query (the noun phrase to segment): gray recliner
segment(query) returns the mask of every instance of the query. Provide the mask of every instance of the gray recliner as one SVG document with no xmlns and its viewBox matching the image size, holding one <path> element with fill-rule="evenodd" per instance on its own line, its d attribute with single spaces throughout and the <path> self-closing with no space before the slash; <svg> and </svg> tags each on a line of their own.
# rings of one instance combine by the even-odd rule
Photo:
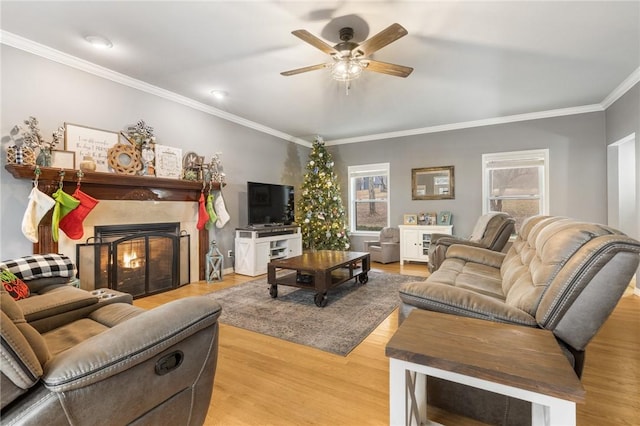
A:
<svg viewBox="0 0 640 426">
<path fill-rule="evenodd" d="M 40 329 L 27 322 L 20 305 L 3 289 L 0 293 L 1 319 L 0 377 L 1 415 L 3 425 L 103 425 L 124 424 L 147 425 L 168 424 L 203 425 L 209 407 L 217 361 L 219 304 L 211 298 L 195 297 L 177 300 L 148 311 L 125 303 L 96 302 L 88 314 L 85 309 L 66 312 L 65 323 L 52 327 L 42 323 Z"/>
<path fill-rule="evenodd" d="M 441 266 L 425 280 L 403 284 L 400 289 L 401 302 L 399 317 L 402 322 L 412 309 L 423 309 L 528 327 L 545 328 L 553 333 L 579 378 L 584 364 L 585 348 L 611 313 L 640 265 L 640 242 L 604 225 L 579 221 L 561 217 L 535 216 L 524 222 L 516 239 L 506 254 L 467 245 L 451 245 Z M 531 405 L 522 401 L 437 379 L 429 379 L 428 399 L 431 404 L 492 424 L 530 424 Z"/>
<path fill-rule="evenodd" d="M 497 251 L 502 251 L 515 230 L 515 221 L 509 214 L 500 212 L 492 212 L 481 216 L 478 220 L 471 235 L 468 239 L 460 238 L 445 234 L 432 234 L 431 241 L 428 251 L 428 267 L 431 273 L 436 271 L 444 260 L 447 251 L 450 246 L 454 244 L 462 244 Z"/>
<path fill-rule="evenodd" d="M 365 251 L 369 251 L 371 261 L 385 264 L 387 263 L 398 262 L 400 259 L 400 235 L 399 228 L 393 227 L 384 227 L 380 233 L 379 240 L 373 241 L 365 241 Z"/>
</svg>

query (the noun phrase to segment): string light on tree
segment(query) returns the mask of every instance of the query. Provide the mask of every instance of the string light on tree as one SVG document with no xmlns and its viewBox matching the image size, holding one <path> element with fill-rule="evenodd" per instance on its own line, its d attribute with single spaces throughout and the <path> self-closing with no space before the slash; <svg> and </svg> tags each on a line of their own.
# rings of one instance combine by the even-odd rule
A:
<svg viewBox="0 0 640 426">
<path fill-rule="evenodd" d="M 298 211 L 298 222 L 301 226 L 303 245 L 305 249 L 328 250 L 348 250 L 350 244 L 347 231 L 345 210 L 343 206 L 338 181 L 333 169 L 334 163 L 330 155 L 327 151 L 322 138 L 318 135 L 313 143 L 301 189 L 302 196 L 301 207 Z"/>
</svg>

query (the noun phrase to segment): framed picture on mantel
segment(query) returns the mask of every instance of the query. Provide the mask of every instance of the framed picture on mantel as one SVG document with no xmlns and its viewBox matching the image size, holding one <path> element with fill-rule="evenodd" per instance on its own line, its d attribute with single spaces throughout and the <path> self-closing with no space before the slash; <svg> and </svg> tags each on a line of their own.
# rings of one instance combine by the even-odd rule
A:
<svg viewBox="0 0 640 426">
<path fill-rule="evenodd" d="M 65 123 L 65 150 L 75 152 L 75 163 L 73 168 L 79 169 L 79 163 L 86 157 L 91 157 L 94 161 L 96 165 L 96 171 L 101 172 L 109 172 L 108 153 L 109 149 L 119 142 L 119 134 L 115 132 L 87 127 L 75 124 Z"/>
</svg>

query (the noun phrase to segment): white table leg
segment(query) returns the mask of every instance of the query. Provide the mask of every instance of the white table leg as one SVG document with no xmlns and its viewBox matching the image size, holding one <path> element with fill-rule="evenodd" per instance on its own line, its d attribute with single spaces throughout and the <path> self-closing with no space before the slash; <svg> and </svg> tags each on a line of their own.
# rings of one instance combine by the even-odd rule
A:
<svg viewBox="0 0 640 426">
<path fill-rule="evenodd" d="M 532 426 L 576 426 L 576 407 L 574 402 L 557 399 L 554 399 L 553 403 L 549 406 L 535 403 L 532 403 Z"/>
</svg>

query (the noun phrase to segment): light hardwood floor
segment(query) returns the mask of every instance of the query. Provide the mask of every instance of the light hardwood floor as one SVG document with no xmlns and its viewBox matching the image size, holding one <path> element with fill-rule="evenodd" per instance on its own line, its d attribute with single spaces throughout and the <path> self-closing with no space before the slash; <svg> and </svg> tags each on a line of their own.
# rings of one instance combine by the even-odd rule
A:
<svg viewBox="0 0 640 426">
<path fill-rule="evenodd" d="M 223 324 L 220 328 L 219 355 L 212 399 L 205 425 L 388 425 L 388 360 L 384 354 L 385 345 L 397 329 L 397 309 L 367 338 L 346 357 L 335 355 Z M 586 364 L 582 380 L 587 392 L 587 403 L 577 406 L 577 423 L 582 426 L 591 425 L 605 426 L 640 425 L 640 298 L 628 291 L 604 326 L 588 346 Z M 230 274 L 221 282 L 209 284 L 205 282 L 193 283 L 172 291 L 136 300 L 135 305 L 149 309 L 178 298 L 204 294 L 248 281 L 254 278 Z M 373 269 L 388 272 L 427 276 L 425 264 L 394 264 L 384 265 L 373 263 Z M 432 420 L 451 425 L 477 425 L 481 423 L 439 411 L 429 411 Z"/>
</svg>

